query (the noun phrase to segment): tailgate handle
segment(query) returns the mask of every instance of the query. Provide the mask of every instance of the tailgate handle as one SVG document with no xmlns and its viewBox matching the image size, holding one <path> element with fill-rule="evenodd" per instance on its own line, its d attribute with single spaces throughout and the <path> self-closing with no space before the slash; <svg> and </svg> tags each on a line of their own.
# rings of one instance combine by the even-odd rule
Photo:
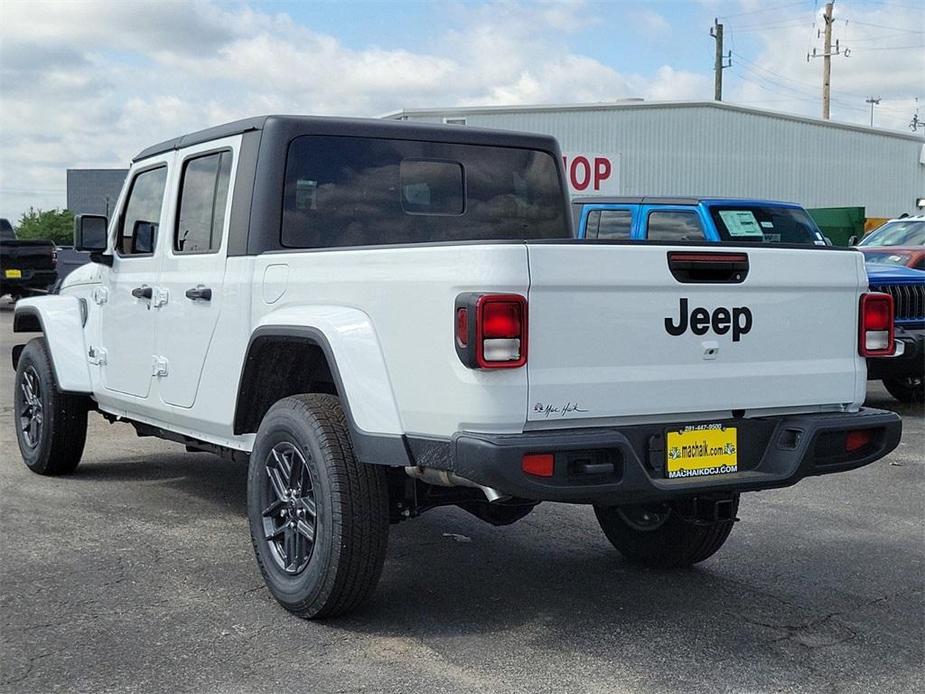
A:
<svg viewBox="0 0 925 694">
<path fill-rule="evenodd" d="M 682 252 L 672 251 L 667 253 L 669 268 L 674 278 L 680 283 L 742 283 L 747 276 L 749 268 L 748 254 L 744 253 L 702 252 Z"/>
</svg>

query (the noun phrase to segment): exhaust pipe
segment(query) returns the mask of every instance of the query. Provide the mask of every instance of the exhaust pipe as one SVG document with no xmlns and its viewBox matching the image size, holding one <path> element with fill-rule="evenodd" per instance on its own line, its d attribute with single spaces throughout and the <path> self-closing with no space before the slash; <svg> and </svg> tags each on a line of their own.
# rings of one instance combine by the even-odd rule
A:
<svg viewBox="0 0 925 694">
<path fill-rule="evenodd" d="M 484 494 L 488 502 L 492 503 L 507 498 L 496 489 L 479 484 L 449 471 L 418 466 L 406 466 L 404 471 L 411 477 L 432 485 L 448 487 L 460 486 L 480 489 Z"/>
</svg>

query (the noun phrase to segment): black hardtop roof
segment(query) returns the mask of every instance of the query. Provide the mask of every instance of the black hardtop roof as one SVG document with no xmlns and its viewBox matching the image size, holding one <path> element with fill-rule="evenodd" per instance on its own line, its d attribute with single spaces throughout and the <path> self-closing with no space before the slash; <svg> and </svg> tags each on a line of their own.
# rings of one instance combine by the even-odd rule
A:
<svg viewBox="0 0 925 694">
<path fill-rule="evenodd" d="M 661 204 L 687 205 L 697 205 L 702 199 L 691 197 L 647 196 L 587 196 L 585 197 L 576 197 L 572 199 L 572 204 Z"/>
<path fill-rule="evenodd" d="M 427 124 L 404 121 L 358 118 L 282 115 L 265 115 L 231 122 L 177 137 L 146 148 L 133 157 L 133 162 L 173 150 L 251 131 L 263 130 L 271 125 L 279 125 L 290 131 L 297 131 L 301 134 L 332 135 L 433 141 L 458 144 L 469 144 L 512 147 L 542 150 L 553 153 L 558 151 L 557 141 L 550 136 L 456 125 Z"/>
<path fill-rule="evenodd" d="M 718 204 L 749 204 L 753 205 L 763 204 L 789 206 L 798 207 L 797 203 L 767 199 L 707 196 L 695 197 L 647 196 L 586 196 L 572 198 L 571 203 L 575 205 L 592 204 L 635 204 L 696 205 L 701 203 Z"/>
</svg>

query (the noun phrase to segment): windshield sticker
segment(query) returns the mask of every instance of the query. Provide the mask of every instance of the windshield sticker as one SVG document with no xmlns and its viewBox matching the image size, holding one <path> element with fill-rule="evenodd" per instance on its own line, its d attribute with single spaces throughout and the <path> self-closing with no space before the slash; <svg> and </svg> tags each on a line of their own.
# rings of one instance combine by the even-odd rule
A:
<svg viewBox="0 0 925 694">
<path fill-rule="evenodd" d="M 773 225 L 773 221 L 761 221 L 760 224 L 762 228 L 773 228 L 774 224 Z"/>
<path fill-rule="evenodd" d="M 719 214 L 731 236 L 758 236 L 762 235 L 762 231 L 753 213 L 748 210 L 720 210 Z"/>
</svg>

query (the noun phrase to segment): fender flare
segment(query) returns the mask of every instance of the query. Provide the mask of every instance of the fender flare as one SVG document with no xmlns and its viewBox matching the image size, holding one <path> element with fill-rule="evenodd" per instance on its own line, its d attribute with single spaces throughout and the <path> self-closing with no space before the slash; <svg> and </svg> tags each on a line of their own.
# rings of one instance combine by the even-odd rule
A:
<svg viewBox="0 0 925 694">
<path fill-rule="evenodd" d="M 45 337 L 59 389 L 64 392 L 93 393 L 87 357 L 84 329 L 87 313 L 86 305 L 81 298 L 65 295 L 48 295 L 20 300 L 15 307 L 13 333 L 33 332 L 38 328 Z M 22 350 L 14 350 L 14 366 Z"/>
<path fill-rule="evenodd" d="M 247 348 L 238 387 L 235 409 L 235 422 L 241 406 L 245 372 L 255 340 L 266 337 L 287 337 L 301 339 L 320 348 L 326 359 L 337 389 L 350 431 L 355 455 L 361 462 L 403 466 L 411 464 L 399 415 L 386 366 L 372 322 L 368 315 L 356 308 L 339 306 L 290 306 L 273 312 L 263 317 L 252 333 Z"/>
</svg>

